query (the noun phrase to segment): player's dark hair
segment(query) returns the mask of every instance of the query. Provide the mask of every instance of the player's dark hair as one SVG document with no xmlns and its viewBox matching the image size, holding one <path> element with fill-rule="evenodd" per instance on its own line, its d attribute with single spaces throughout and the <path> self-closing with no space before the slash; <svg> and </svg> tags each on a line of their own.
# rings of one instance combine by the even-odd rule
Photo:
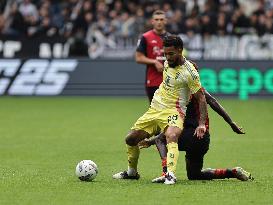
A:
<svg viewBox="0 0 273 205">
<path fill-rule="evenodd" d="M 152 15 L 152 17 L 155 15 L 165 15 L 165 12 L 162 10 L 155 10 Z"/>
<path fill-rule="evenodd" d="M 163 39 L 163 46 L 166 47 L 172 47 L 172 46 L 176 48 L 180 48 L 183 49 L 183 42 L 181 38 L 179 36 L 175 35 L 166 35 Z"/>
</svg>

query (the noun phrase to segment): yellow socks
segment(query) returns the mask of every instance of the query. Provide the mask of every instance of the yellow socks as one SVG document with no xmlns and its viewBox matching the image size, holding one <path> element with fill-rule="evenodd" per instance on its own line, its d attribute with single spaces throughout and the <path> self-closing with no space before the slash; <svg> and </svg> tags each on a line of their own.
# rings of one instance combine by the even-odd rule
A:
<svg viewBox="0 0 273 205">
<path fill-rule="evenodd" d="M 138 146 L 131 146 L 127 145 L 128 164 L 128 175 L 135 175 L 137 171 L 138 160 L 140 151 Z"/>
<path fill-rule="evenodd" d="M 168 151 L 167 154 L 167 168 L 168 172 L 170 172 L 175 173 L 176 169 L 176 167 L 179 155 L 178 144 L 174 142 L 170 142 L 172 143 L 168 143 L 167 146 Z"/>
<path fill-rule="evenodd" d="M 167 154 L 167 168 L 168 172 L 176 173 L 176 167 L 179 155 L 178 144 L 174 142 L 170 142 L 172 143 L 167 144 L 168 153 Z M 137 171 L 138 160 L 140 151 L 138 146 L 131 146 L 127 145 L 128 164 L 128 174 L 131 175 L 135 175 L 135 174 Z"/>
</svg>

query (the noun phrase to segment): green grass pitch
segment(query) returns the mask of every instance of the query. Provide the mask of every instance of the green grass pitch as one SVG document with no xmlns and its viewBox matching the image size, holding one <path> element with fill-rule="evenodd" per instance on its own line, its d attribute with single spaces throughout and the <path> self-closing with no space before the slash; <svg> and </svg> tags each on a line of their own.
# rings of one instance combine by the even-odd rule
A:
<svg viewBox="0 0 273 205">
<path fill-rule="evenodd" d="M 127 166 L 126 151 L 124 140 L 125 135 L 135 120 L 145 112 L 148 105 L 145 98 L 75 98 L 65 97 L 47 98 L 1 97 L 0 102 L 0 204 L 105 204 L 109 205 L 118 204 L 211 204 L 273 204 L 273 138 L 272 134 L 273 112 L 273 100 L 258 100 L 242 101 L 226 99 L 220 101 L 236 122 L 244 127 L 247 135 L 236 135 L 223 120 L 210 109 L 211 137 L 211 146 L 205 160 L 205 167 L 215 167 L 219 168 L 241 166 L 253 174 L 255 181 L 242 182 L 235 179 L 206 181 L 190 181 L 186 179 L 184 159 L 184 153 L 180 153 L 177 175 L 179 179 L 176 185 L 172 186 L 150 183 L 151 179 L 159 175 L 161 170 L 159 157 L 154 147 L 141 151 L 139 166 L 141 179 L 137 181 L 123 181 L 113 180 L 112 176 L 115 172 L 124 170 Z M 82 159 L 90 159 L 96 162 L 99 167 L 99 174 L 93 182 L 82 182 L 77 179 L 74 174 L 76 164 Z"/>
</svg>

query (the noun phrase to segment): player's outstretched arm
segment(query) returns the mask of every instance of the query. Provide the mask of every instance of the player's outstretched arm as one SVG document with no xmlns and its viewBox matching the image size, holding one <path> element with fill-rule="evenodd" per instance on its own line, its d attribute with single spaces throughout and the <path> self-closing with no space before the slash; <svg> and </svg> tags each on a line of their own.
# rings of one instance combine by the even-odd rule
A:
<svg viewBox="0 0 273 205">
<path fill-rule="evenodd" d="M 212 96 L 211 96 L 209 92 L 204 89 L 204 92 L 206 99 L 207 102 L 213 110 L 217 113 L 229 124 L 233 131 L 237 133 L 238 134 L 245 134 L 245 133 L 242 128 L 243 127 L 239 127 L 235 122 L 234 123 L 228 114 L 218 101 Z"/>
<path fill-rule="evenodd" d="M 205 96 L 202 88 L 200 88 L 197 92 L 193 94 L 197 101 L 198 101 L 200 114 L 199 125 L 196 129 L 194 135 L 196 135 L 199 139 L 203 138 L 204 135 L 206 131 L 206 127 L 205 124 L 207 117 L 208 113 L 207 112 L 207 104 Z"/>
<path fill-rule="evenodd" d="M 165 137 L 164 133 L 160 133 L 160 134 L 152 138 L 147 139 L 143 140 L 142 141 L 138 143 L 138 145 L 140 149 L 145 148 L 147 148 L 151 146 L 152 145 L 156 145 L 157 148 L 161 158 L 162 159 L 167 157 L 166 137 Z"/>
<path fill-rule="evenodd" d="M 159 141 L 164 141 L 165 139 L 165 135 L 162 133 L 159 134 L 159 135 L 152 137 L 148 139 L 145 139 L 138 143 L 138 145 L 140 149 L 145 148 L 147 148 L 151 146 L 156 144 Z"/>
<path fill-rule="evenodd" d="M 141 141 L 138 143 L 138 147 L 141 149 L 150 147 L 150 146 L 155 144 L 155 142 L 154 138 L 150 139 L 145 139 Z"/>
</svg>

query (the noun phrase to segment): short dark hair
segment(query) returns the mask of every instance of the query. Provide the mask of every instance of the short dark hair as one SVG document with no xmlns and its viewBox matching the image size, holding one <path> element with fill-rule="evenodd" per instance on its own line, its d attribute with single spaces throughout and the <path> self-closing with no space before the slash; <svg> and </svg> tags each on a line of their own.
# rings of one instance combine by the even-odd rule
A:
<svg viewBox="0 0 273 205">
<path fill-rule="evenodd" d="M 181 38 L 177 35 L 166 35 L 163 39 L 163 46 L 166 47 L 170 47 L 174 46 L 175 48 L 179 48 L 183 49 L 183 42 Z"/>
<path fill-rule="evenodd" d="M 155 15 L 165 15 L 165 12 L 162 10 L 156 10 L 152 13 L 152 17 Z"/>
</svg>

